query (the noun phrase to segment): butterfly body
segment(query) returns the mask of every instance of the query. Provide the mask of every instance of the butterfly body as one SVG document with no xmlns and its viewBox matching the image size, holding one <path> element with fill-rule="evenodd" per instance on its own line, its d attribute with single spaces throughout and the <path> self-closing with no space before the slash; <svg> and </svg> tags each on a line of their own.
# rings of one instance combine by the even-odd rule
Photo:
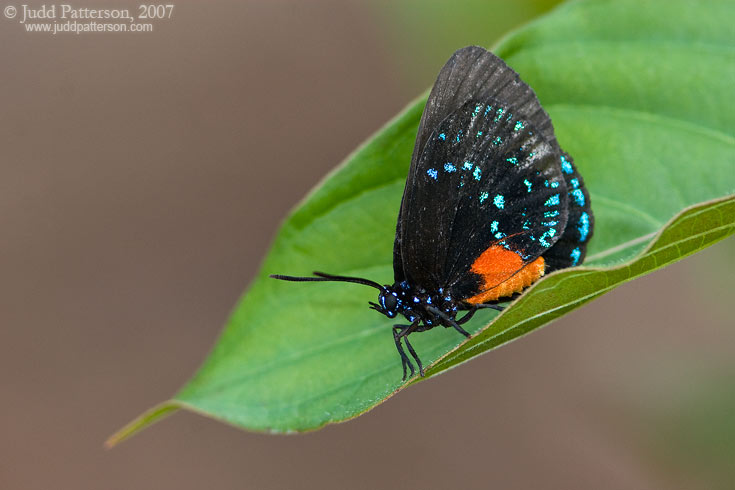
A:
<svg viewBox="0 0 735 490">
<path fill-rule="evenodd" d="M 421 121 L 398 217 L 394 247 L 394 284 L 385 286 L 366 279 L 317 273 L 317 277 L 271 276 L 289 281 L 338 281 L 364 284 L 380 290 L 377 302 L 370 307 L 390 318 L 402 317 L 409 323 L 393 325 L 394 342 L 401 357 L 405 379 L 408 367 L 413 375 L 415 369 L 403 348 L 404 343 L 423 376 L 423 366 L 407 335 L 441 326 L 469 335 L 462 327 L 479 308 L 503 309 L 494 302 L 521 292 L 549 271 L 581 264 L 594 226 L 589 194 L 569 155 L 558 146 L 551 121 L 531 89 L 502 60 L 480 47 L 468 47 L 457 51 L 443 67 L 429 97 Z"/>
</svg>

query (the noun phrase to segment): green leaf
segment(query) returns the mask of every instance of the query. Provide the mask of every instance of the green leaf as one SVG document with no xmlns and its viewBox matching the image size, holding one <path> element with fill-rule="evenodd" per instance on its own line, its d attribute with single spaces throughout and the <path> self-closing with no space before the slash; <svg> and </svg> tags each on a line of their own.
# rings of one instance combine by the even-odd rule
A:
<svg viewBox="0 0 735 490">
<path fill-rule="evenodd" d="M 729 19 L 735 18 L 733 2 L 630 1 L 578 2 L 567 4 L 507 38 L 495 49 L 536 91 L 552 117 L 560 143 L 573 156 L 590 190 L 597 225 L 585 266 L 552 274 L 541 280 L 501 314 L 484 310 L 468 325 L 474 337 L 468 341 L 450 329 L 434 329 L 412 337 L 412 342 L 429 368 L 429 377 L 533 330 L 628 281 L 693 253 L 735 232 L 735 112 L 730 110 L 735 72 L 735 38 Z M 368 277 L 383 283 L 392 283 L 392 250 L 395 221 L 424 97 L 391 121 L 324 181 L 284 222 L 256 280 L 237 306 L 207 361 L 174 399 L 151 410 L 112 437 L 112 444 L 179 407 L 189 409 L 250 430 L 305 431 L 360 415 L 402 388 L 401 366 L 390 331 L 392 321 L 366 308 L 375 295 L 369 288 L 342 284 L 293 284 L 266 278 L 271 273 L 302 275 L 317 270 Z"/>
</svg>

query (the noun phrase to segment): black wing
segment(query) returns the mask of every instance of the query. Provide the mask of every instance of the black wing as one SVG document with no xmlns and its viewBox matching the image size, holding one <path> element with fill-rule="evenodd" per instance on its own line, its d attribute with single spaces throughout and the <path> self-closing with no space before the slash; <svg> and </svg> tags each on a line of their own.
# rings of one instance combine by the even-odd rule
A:
<svg viewBox="0 0 735 490">
<path fill-rule="evenodd" d="M 410 176 L 416 166 L 430 135 L 443 120 L 466 104 L 468 100 L 488 101 L 493 100 L 504 101 L 507 105 L 511 105 L 517 114 L 523 114 L 527 122 L 541 133 L 554 152 L 562 153 L 554 136 L 552 124 L 548 114 L 544 111 L 532 89 L 520 79 L 519 75 L 502 60 L 482 47 L 470 46 L 456 51 L 442 68 L 432 89 L 421 119 L 412 158 Z M 394 248 L 394 275 L 397 282 L 406 279 L 402 266 L 401 247 L 401 228 L 403 207 L 403 200 L 399 213 Z"/>
<path fill-rule="evenodd" d="M 393 257 L 394 272 L 396 281 L 401 281 L 407 278 L 403 257 L 407 252 L 402 244 L 404 237 L 419 231 L 414 225 L 408 234 L 402 228 L 404 222 L 410 222 L 413 218 L 404 218 L 407 206 L 406 195 L 412 184 L 412 178 L 421 173 L 419 161 L 424 152 L 426 144 L 439 125 L 471 100 L 482 102 L 504 101 L 498 105 L 506 108 L 509 113 L 513 113 L 525 122 L 527 126 L 536 128 L 537 136 L 539 132 L 547 144 L 545 151 L 559 155 L 561 151 L 555 137 L 549 116 L 543 109 L 532 89 L 501 59 L 481 47 L 471 46 L 457 51 L 443 67 L 431 92 L 422 116 L 405 191 L 398 218 Z M 431 231 L 425 228 L 424 232 L 432 231 L 441 233 L 438 222 Z M 434 250 L 434 256 L 440 255 L 446 250 L 445 246 L 442 250 Z M 446 203 L 446 208 L 450 207 L 452 203 Z M 424 264 L 423 268 L 432 266 Z M 414 258 L 407 257 L 411 262 Z"/>
<path fill-rule="evenodd" d="M 547 272 L 581 264 L 585 258 L 587 245 L 593 233 L 594 223 L 594 218 L 591 208 L 590 197 L 582 178 L 575 168 L 572 157 L 565 153 L 560 156 L 562 173 L 567 184 L 569 205 L 567 224 L 563 234 L 553 247 L 543 254 L 547 268 Z"/>
<path fill-rule="evenodd" d="M 521 80 L 519 75 L 501 59 L 483 48 L 475 45 L 457 50 L 450 58 L 441 70 L 429 96 L 420 123 L 412 161 L 416 161 L 423 151 L 424 145 L 435 128 L 448 116 L 464 105 L 469 99 L 482 101 L 497 100 L 510 105 L 543 135 L 554 151 L 560 151 L 554 135 L 552 123 L 548 115 L 541 106 L 535 93 L 526 83 Z"/>
<path fill-rule="evenodd" d="M 520 256 L 523 264 L 531 263 L 556 242 L 566 226 L 568 201 L 566 185 L 559 162 L 559 155 L 527 119 L 503 103 L 493 100 L 469 101 L 442 121 L 425 142 L 423 152 L 411 168 L 405 188 L 400 221 L 400 251 L 403 273 L 410 283 L 428 290 L 448 288 L 459 297 L 468 297 L 477 293 L 479 277 L 468 273 L 474 261 L 491 245 L 500 245 Z"/>
</svg>

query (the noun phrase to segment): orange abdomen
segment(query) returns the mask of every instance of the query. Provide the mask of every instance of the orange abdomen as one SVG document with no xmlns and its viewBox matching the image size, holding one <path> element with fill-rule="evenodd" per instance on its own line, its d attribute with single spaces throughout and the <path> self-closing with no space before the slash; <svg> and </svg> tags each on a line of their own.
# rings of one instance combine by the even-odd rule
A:
<svg viewBox="0 0 735 490">
<path fill-rule="evenodd" d="M 543 257 L 539 257 L 534 261 L 524 266 L 522 258 L 516 253 L 506 249 L 501 246 L 493 245 L 486 250 L 474 261 L 470 271 L 482 277 L 481 292 L 463 301 L 473 304 L 479 304 L 499 299 L 520 292 L 544 275 L 545 265 Z"/>
</svg>

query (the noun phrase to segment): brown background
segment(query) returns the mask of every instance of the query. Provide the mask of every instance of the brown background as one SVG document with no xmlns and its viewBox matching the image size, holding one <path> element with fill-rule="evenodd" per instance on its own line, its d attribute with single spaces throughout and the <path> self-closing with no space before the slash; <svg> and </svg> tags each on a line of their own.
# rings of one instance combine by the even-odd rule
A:
<svg viewBox="0 0 735 490">
<path fill-rule="evenodd" d="M 722 243 L 699 255 L 623 287 L 530 336 L 403 393 L 356 420 L 302 436 L 271 436 L 242 432 L 196 415 L 180 413 L 108 452 L 102 448 L 103 439 L 134 415 L 173 393 L 201 363 L 234 302 L 254 274 L 282 217 L 330 168 L 429 84 L 447 54 L 466 43 L 488 44 L 506 25 L 495 26 L 491 39 L 454 39 L 437 48 L 411 16 L 394 15 L 385 3 L 280 1 L 177 3 L 175 17 L 148 34 L 41 35 L 24 33 L 19 25 L 0 17 L 0 230 L 0 489 L 396 488 L 726 488 L 732 480 L 731 456 L 735 330 L 730 322 L 733 243 Z M 527 1 L 529 13 L 548 6 Z"/>
</svg>

